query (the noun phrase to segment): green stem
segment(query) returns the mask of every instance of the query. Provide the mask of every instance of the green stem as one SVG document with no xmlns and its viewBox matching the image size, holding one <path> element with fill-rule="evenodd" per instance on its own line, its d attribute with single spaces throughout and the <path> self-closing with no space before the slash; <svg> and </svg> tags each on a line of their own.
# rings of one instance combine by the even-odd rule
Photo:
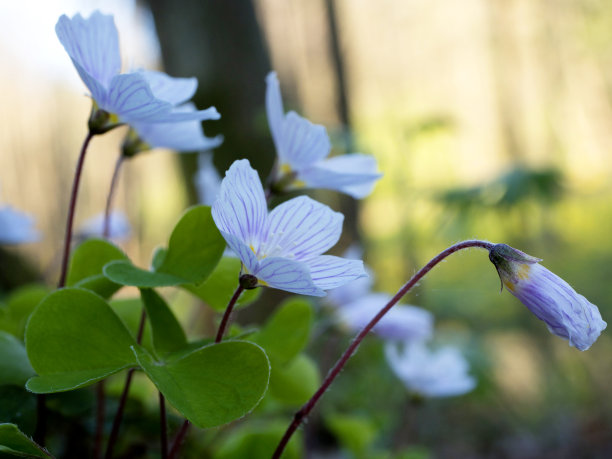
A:
<svg viewBox="0 0 612 459">
<path fill-rule="evenodd" d="M 110 235 L 111 217 L 112 202 L 116 188 L 117 183 L 120 170 L 123 163 L 124 158 L 125 158 L 123 154 L 120 154 L 116 161 L 107 198 L 105 209 L 103 228 L 103 237 L 108 239 Z"/>
<path fill-rule="evenodd" d="M 292 421 L 273 454 L 272 459 L 279 459 L 290 439 L 301 423 L 314 407 L 317 402 L 328 388 L 354 353 L 361 342 L 372 329 L 393 306 L 406 294 L 434 267 L 444 259 L 455 252 L 468 248 L 474 247 L 478 247 L 490 250 L 494 244 L 485 241 L 475 240 L 468 240 L 454 245 L 446 249 L 431 260 L 413 276 L 361 331 L 352 342 L 328 374 L 320 387 L 312 397 L 300 410 L 296 412 Z"/>
</svg>

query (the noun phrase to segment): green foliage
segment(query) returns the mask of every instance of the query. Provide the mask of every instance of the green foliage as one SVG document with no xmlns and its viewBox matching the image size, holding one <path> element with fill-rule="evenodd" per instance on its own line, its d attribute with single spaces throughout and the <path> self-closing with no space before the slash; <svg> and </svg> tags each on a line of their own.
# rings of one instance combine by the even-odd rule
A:
<svg viewBox="0 0 612 459">
<path fill-rule="evenodd" d="M 24 335 L 25 327 L 27 320 L 31 313 L 41 300 L 49 293 L 49 289 L 45 286 L 33 284 L 34 285 L 25 286 L 13 292 L 9 297 L 5 306 L 0 307 L 0 329 L 13 335 L 22 340 Z"/>
<path fill-rule="evenodd" d="M 364 455 L 371 447 L 377 436 L 378 428 L 369 418 L 362 416 L 354 416 L 338 414 L 333 414 L 326 417 L 326 423 L 329 428 L 339 440 L 342 445 L 358 457 L 370 457 Z"/>
<path fill-rule="evenodd" d="M 256 423 L 245 424 L 236 429 L 222 441 L 214 455 L 215 459 L 230 459 L 239 458 L 262 459 L 269 459 L 275 450 L 287 427 L 287 423 L 283 421 L 278 422 Z M 296 432 L 288 444 L 282 456 L 282 459 L 298 459 L 302 457 L 301 450 L 301 436 L 300 432 Z"/>
<path fill-rule="evenodd" d="M 197 284 L 202 282 L 211 274 L 221 257 L 225 246 L 225 242 L 215 225 L 211 215 L 210 206 L 197 206 L 191 208 L 184 214 L 175 227 L 169 241 L 168 249 L 164 251 L 157 250 L 154 256 L 153 271 L 149 271 L 134 267 L 129 261 L 115 261 L 108 264 L 104 267 L 104 275 L 112 281 L 122 285 L 148 288 L 186 284 Z"/>
<path fill-rule="evenodd" d="M 207 428 L 222 425 L 242 417 L 248 413 L 260 402 L 267 390 L 270 372 L 269 361 L 263 349 L 252 343 L 241 341 L 227 341 L 222 343 L 208 345 L 176 360 L 165 362 L 157 362 L 143 349 L 134 347 L 134 352 L 139 364 L 169 402 L 191 422 L 197 426 Z"/>
<path fill-rule="evenodd" d="M 19 340 L 12 335 L 6 332 L 0 331 L 0 386 L 9 384 L 21 386 L 26 382 L 28 378 L 34 375 L 34 371 L 29 363 L 24 346 Z"/>
<path fill-rule="evenodd" d="M 312 307 L 308 301 L 300 298 L 290 298 L 282 304 L 261 330 L 253 336 L 252 340 L 264 348 L 269 356 L 273 365 L 284 365 L 297 356 L 305 347 L 308 341 L 314 318 Z"/>
<path fill-rule="evenodd" d="M 213 272 L 202 284 L 198 285 L 188 284 L 183 287 L 203 300 L 204 302 L 217 311 L 221 312 L 225 310 L 238 285 L 238 281 L 241 268 L 241 262 L 239 259 L 230 257 L 223 257 Z M 261 288 L 243 291 L 236 304 L 236 307 L 243 307 L 255 301 L 261 293 Z"/>
<path fill-rule="evenodd" d="M 152 331 L 153 344 L 156 354 L 160 356 L 182 349 L 187 345 L 187 340 L 184 331 L 174 315 L 162 297 L 157 294 L 153 289 L 141 289 L 141 297 L 146 310 L 151 325 Z"/>
<path fill-rule="evenodd" d="M 300 354 L 286 365 L 272 365 L 269 394 L 275 399 L 289 406 L 301 406 L 314 394 L 320 385 L 321 381 L 319 371 L 316 364 L 311 358 L 304 354 Z"/>
<path fill-rule="evenodd" d="M 103 274 L 103 267 L 108 263 L 115 260 L 127 260 L 126 255 L 118 248 L 106 240 L 96 239 L 91 239 L 85 241 L 76 248 L 73 253 L 71 259 L 66 284 L 68 286 L 82 287 L 93 291 L 105 298 L 109 298 L 121 287 L 119 284 L 109 281 Z"/>
<path fill-rule="evenodd" d="M 17 425 L 8 423 L 2 423 L 0 426 L 0 452 L 9 453 L 16 456 L 25 457 L 44 458 L 53 457 L 53 456 L 20 431 Z"/>
<path fill-rule="evenodd" d="M 88 290 L 77 288 L 65 288 L 52 293 L 44 299 L 32 314 L 26 329 L 26 350 L 32 366 L 39 376 L 31 378 L 27 383 L 28 390 L 37 393 L 46 393 L 70 390 L 92 384 L 127 367 L 135 365 L 135 359 L 129 347 L 137 343 L 117 315 L 101 297 Z"/>
</svg>

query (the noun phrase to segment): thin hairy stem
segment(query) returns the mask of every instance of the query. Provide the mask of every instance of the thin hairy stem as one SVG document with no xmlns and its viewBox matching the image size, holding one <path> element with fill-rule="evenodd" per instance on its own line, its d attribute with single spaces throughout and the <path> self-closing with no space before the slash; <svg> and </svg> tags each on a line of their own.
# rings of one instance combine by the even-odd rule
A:
<svg viewBox="0 0 612 459">
<path fill-rule="evenodd" d="M 103 237 L 107 239 L 110 237 L 111 215 L 112 203 L 116 188 L 121 167 L 125 158 L 123 154 L 120 154 L 116 161 L 106 202 L 104 218 L 103 229 Z"/>
<path fill-rule="evenodd" d="M 391 308 L 406 294 L 433 268 L 444 259 L 455 252 L 468 248 L 474 247 L 478 247 L 490 250 L 494 244 L 485 241 L 475 240 L 467 240 L 454 245 L 446 249 L 432 259 L 407 282 L 397 293 L 376 315 L 363 329 L 355 338 L 328 374 L 320 387 L 306 404 L 298 411 L 294 414 L 294 418 L 278 445 L 271 459 L 279 459 L 292 436 L 304 419 L 314 407 L 317 402 L 338 375 L 355 351 L 363 339 Z"/>
<path fill-rule="evenodd" d="M 91 131 L 89 131 L 83 143 L 79 156 L 73 181 L 65 234 L 63 258 L 62 257 L 61 272 L 58 284 L 58 288 L 64 287 L 68 268 L 68 263 L 69 259 L 74 217 L 78 192 L 86 152 L 89 144 L 94 135 Z"/>
<path fill-rule="evenodd" d="M 168 459 L 175 459 L 186 436 L 189 429 L 190 423 L 187 419 L 181 426 L 174 439 L 172 446 L 168 455 Z"/>
<path fill-rule="evenodd" d="M 109 459 L 112 457 L 112 453 L 117 440 L 120 426 L 128 396 L 131 383 L 135 369 L 133 368 L 128 371 L 123 391 L 121 395 L 119 404 L 113 423 L 106 450 L 105 459 Z M 140 321 L 137 338 L 137 343 L 140 344 L 141 342 L 145 324 L 146 316 L 146 310 L 143 308 Z"/>
<path fill-rule="evenodd" d="M 105 417 L 105 396 L 104 379 L 103 381 L 98 382 L 96 388 L 96 428 L 95 432 L 94 455 L 94 459 L 99 459 L 101 455 L 102 451 L 103 430 Z"/>
<path fill-rule="evenodd" d="M 229 302 L 224 314 L 221 322 L 216 336 L 215 343 L 221 342 L 229 321 L 230 316 L 237 301 L 244 289 L 241 285 L 239 285 Z"/>
</svg>

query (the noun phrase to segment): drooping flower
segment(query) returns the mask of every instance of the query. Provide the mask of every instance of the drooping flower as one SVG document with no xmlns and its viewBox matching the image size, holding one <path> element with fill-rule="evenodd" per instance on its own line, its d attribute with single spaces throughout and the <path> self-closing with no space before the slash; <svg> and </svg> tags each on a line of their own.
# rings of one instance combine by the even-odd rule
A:
<svg viewBox="0 0 612 459">
<path fill-rule="evenodd" d="M 357 198 L 362 198 L 370 194 L 376 182 L 382 176 L 377 171 L 377 162 L 372 156 L 354 153 L 326 159 L 331 149 L 331 144 L 325 128 L 320 125 L 316 125 L 292 111 L 285 114 L 278 80 L 275 72 L 270 72 L 267 77 L 266 105 L 268 121 L 278 156 L 278 171 L 277 182 L 287 188 L 324 188 L 337 190 Z"/>
<path fill-rule="evenodd" d="M 281 204 L 268 213 L 264 191 L 258 175 L 247 160 L 238 160 L 233 163 L 222 182 L 218 197 L 212 207 L 212 216 L 227 243 L 242 261 L 244 273 L 254 280 L 252 286 L 261 285 L 306 295 L 325 296 L 324 290 L 332 289 L 365 275 L 362 260 L 348 260 L 338 257 L 321 254 L 336 244 L 341 234 L 343 215 L 333 211 L 328 207 L 305 196 L 294 198 Z"/>
<path fill-rule="evenodd" d="M 127 218 L 121 211 L 112 211 L 110 215 L 109 226 L 109 231 L 108 238 L 112 240 L 124 240 L 128 239 L 131 233 L 131 228 Z M 82 223 L 77 233 L 77 236 L 84 239 L 97 237 L 101 238 L 104 237 L 104 224 L 105 217 L 104 213 L 100 213 Z"/>
<path fill-rule="evenodd" d="M 0 244 L 9 245 L 39 241 L 40 236 L 34 227 L 34 219 L 30 216 L 14 209 L 10 206 L 5 206 L 0 209 Z"/>
<path fill-rule="evenodd" d="M 538 263 L 540 259 L 528 255 L 505 244 L 497 244 L 490 250 L 489 257 L 496 268 L 504 286 L 541 320 L 545 322 L 550 332 L 569 341 L 570 345 L 582 351 L 589 349 L 607 325 L 603 320 L 597 307 L 575 291 L 568 283 Z"/>
<path fill-rule="evenodd" d="M 471 391 L 476 385 L 475 379 L 469 375 L 469 364 L 457 348 L 453 347 L 446 347 L 433 351 L 429 350 L 423 342 L 418 341 L 404 342 L 401 352 L 398 343 L 387 343 L 385 347 L 385 353 L 387 361 L 394 372 L 406 387 L 410 391 L 425 397 L 441 397 L 461 395 Z"/>
<path fill-rule="evenodd" d="M 87 20 L 78 14 L 69 19 L 65 14 L 60 17 L 56 26 L 57 36 L 69 55 L 81 78 L 90 91 L 96 108 L 103 111 L 96 110 L 96 114 L 105 113 L 110 115 L 110 120 L 105 120 L 106 124 L 149 122 L 165 123 L 212 119 L 218 119 L 220 116 L 214 107 L 199 111 L 187 111 L 175 110 L 175 107 L 191 98 L 197 85 L 195 78 L 174 79 L 174 84 L 168 85 L 163 80 L 170 77 L 160 72 L 136 72 L 120 74 L 121 63 L 117 30 L 112 16 L 95 11 Z M 154 86 L 161 82 L 162 89 Z"/>
</svg>

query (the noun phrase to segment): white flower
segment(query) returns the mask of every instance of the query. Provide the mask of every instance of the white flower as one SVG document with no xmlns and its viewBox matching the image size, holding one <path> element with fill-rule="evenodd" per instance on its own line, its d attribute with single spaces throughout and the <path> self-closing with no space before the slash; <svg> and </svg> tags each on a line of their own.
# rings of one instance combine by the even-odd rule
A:
<svg viewBox="0 0 612 459">
<path fill-rule="evenodd" d="M 0 208 L 0 244 L 4 244 L 8 245 L 32 242 L 39 240 L 39 234 L 34 227 L 34 219 L 30 216 L 22 212 L 16 210 L 9 206 Z"/>
<path fill-rule="evenodd" d="M 200 203 L 206 205 L 212 205 L 216 198 L 221 186 L 221 179 L 213 163 L 212 153 L 208 152 L 204 152 L 199 155 L 198 160 L 198 169 L 194 177 L 194 181 L 197 189 Z"/>
<path fill-rule="evenodd" d="M 460 395 L 471 391 L 476 385 L 475 379 L 468 374 L 469 365 L 457 348 L 451 347 L 445 347 L 435 351 L 428 350 L 424 342 L 414 342 L 404 343 L 401 352 L 397 343 L 388 343 L 385 347 L 385 354 L 389 365 L 408 390 L 426 397 L 442 397 Z"/>
<path fill-rule="evenodd" d="M 377 171 L 377 163 L 373 156 L 355 153 L 326 159 L 330 152 L 331 146 L 326 130 L 323 126 L 314 124 L 292 111 L 285 114 L 278 80 L 275 72 L 270 72 L 267 77 L 266 107 L 269 125 L 278 156 L 279 163 L 277 180 L 281 183 L 288 180 L 288 188 L 325 188 L 337 190 L 357 198 L 362 198 L 370 194 L 376 182 L 382 176 Z"/>
<path fill-rule="evenodd" d="M 333 211 L 328 207 L 305 196 L 294 198 L 281 204 L 268 213 L 263 187 L 257 173 L 246 160 L 238 160 L 233 163 L 222 182 L 220 191 L 212 209 L 212 217 L 228 244 L 241 260 L 245 273 L 255 277 L 258 285 L 266 286 L 304 295 L 325 296 L 324 290 L 332 289 L 365 275 L 362 261 L 345 259 L 321 254 L 336 244 L 341 234 L 343 215 Z"/>
</svg>

